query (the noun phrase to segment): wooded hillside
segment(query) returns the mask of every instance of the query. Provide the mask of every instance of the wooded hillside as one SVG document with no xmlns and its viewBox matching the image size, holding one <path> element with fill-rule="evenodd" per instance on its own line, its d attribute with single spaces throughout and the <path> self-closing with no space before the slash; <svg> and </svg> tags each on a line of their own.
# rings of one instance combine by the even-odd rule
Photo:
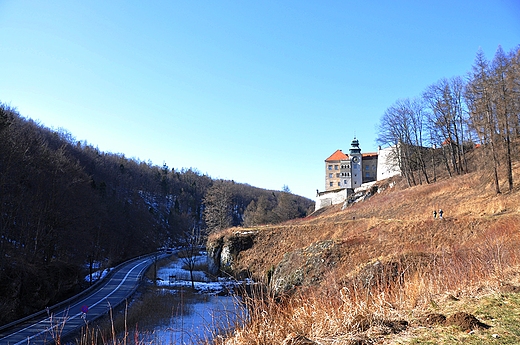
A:
<svg viewBox="0 0 520 345">
<path fill-rule="evenodd" d="M 193 169 L 174 170 L 165 164 L 161 167 L 145 162 L 127 158 L 123 154 L 105 153 L 86 143 L 76 141 L 70 133 L 51 130 L 21 116 L 15 109 L 0 102 L 0 324 L 41 309 L 85 288 L 84 276 L 98 265 L 109 267 L 134 256 L 177 244 L 186 232 L 196 229 L 203 233 L 208 230 L 206 222 L 216 210 L 209 202 L 208 192 L 225 186 L 227 193 L 227 206 L 223 211 L 230 226 L 239 226 L 249 219 L 247 213 L 259 212 L 257 200 L 270 200 L 265 212 L 276 211 L 277 217 L 265 221 L 276 222 L 306 215 L 313 201 L 282 191 L 271 191 L 229 181 L 216 180 Z"/>
</svg>

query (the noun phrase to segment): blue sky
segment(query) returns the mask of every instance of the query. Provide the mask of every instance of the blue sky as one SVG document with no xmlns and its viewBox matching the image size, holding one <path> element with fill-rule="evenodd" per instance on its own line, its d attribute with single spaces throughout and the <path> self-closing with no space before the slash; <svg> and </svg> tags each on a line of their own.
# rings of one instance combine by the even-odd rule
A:
<svg viewBox="0 0 520 345">
<path fill-rule="evenodd" d="M 508 52 L 520 43 L 520 4 L 519 0 L 431 1 L 81 1 L 46 1 L 0 0 L 0 101 L 17 108 L 21 115 L 38 121 L 49 128 L 65 128 L 75 137 L 103 150 L 178 169 L 192 167 L 215 178 L 229 179 L 263 188 L 280 190 L 285 184 L 296 194 L 314 198 L 316 189 L 324 190 L 324 160 L 337 149 L 347 151 L 354 136 L 358 138 L 363 152 L 377 151 L 377 126 L 385 110 L 400 98 L 418 96 L 429 85 L 444 77 L 463 76 L 469 71 L 479 47 L 491 60 L 499 44 Z"/>
</svg>

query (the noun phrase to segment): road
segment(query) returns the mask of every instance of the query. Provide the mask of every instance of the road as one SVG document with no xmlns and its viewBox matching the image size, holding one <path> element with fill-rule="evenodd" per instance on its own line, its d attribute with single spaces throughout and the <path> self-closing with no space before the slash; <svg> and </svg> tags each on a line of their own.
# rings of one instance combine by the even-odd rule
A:
<svg viewBox="0 0 520 345">
<path fill-rule="evenodd" d="M 0 334 L 0 345 L 38 345 L 43 344 L 48 345 L 53 344 L 58 336 L 62 338 L 76 331 L 87 324 L 88 322 L 108 313 L 110 309 L 118 305 L 130 296 L 136 289 L 144 272 L 153 262 L 154 256 L 149 256 L 144 258 L 133 260 L 117 267 L 108 280 L 89 294 L 64 306 L 59 310 L 46 313 L 39 319 L 24 323 L 10 329 L 10 334 Z"/>
</svg>

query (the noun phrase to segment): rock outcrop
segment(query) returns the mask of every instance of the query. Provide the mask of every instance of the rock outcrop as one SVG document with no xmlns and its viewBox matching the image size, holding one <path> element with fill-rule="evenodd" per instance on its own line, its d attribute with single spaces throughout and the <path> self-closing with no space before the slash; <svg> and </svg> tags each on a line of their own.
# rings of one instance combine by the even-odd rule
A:
<svg viewBox="0 0 520 345">
<path fill-rule="evenodd" d="M 224 274 L 229 274 L 235 276 L 245 275 L 248 272 L 237 272 L 235 265 L 238 255 L 243 251 L 247 250 L 253 246 L 257 231 L 236 231 L 230 234 L 208 240 L 206 247 L 208 255 L 208 269 L 210 274 L 217 276 Z"/>
<path fill-rule="evenodd" d="M 281 262 L 275 267 L 270 280 L 271 287 L 275 293 L 282 293 L 292 290 L 294 287 L 302 285 L 313 285 L 318 283 L 323 279 L 324 275 L 331 267 L 335 266 L 340 259 L 341 253 L 338 249 L 340 244 L 332 240 L 327 240 L 314 243 L 307 247 L 290 252 L 285 254 Z"/>
<path fill-rule="evenodd" d="M 318 285 L 328 272 L 339 263 L 345 260 L 345 255 L 348 255 L 348 247 L 344 241 L 327 240 L 313 243 L 309 247 L 294 250 L 283 255 L 282 260 L 271 268 L 267 274 L 267 281 L 276 294 L 288 292 L 298 286 Z M 259 231 L 236 231 L 231 234 L 227 234 L 220 237 L 215 237 L 208 241 L 206 246 L 208 255 L 208 269 L 211 274 L 216 276 L 223 275 L 229 275 L 240 278 L 248 277 L 247 268 L 239 265 L 240 253 L 253 247 Z"/>
</svg>

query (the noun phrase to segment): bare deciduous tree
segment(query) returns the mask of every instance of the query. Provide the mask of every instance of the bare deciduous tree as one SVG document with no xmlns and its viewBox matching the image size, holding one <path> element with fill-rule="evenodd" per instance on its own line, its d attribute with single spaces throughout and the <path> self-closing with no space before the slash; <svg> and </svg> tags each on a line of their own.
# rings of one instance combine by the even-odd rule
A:
<svg viewBox="0 0 520 345">
<path fill-rule="evenodd" d="M 215 232 L 223 230 L 231 226 L 232 222 L 232 209 L 231 205 L 232 195 L 229 186 L 226 181 L 220 180 L 214 182 L 213 186 L 209 188 L 204 198 L 204 207 L 203 216 L 209 232 Z"/>
<path fill-rule="evenodd" d="M 193 227 L 191 231 L 185 233 L 181 242 L 182 248 L 179 253 L 182 261 L 190 273 L 190 277 L 192 288 L 193 289 L 195 288 L 194 279 L 194 275 L 193 273 L 197 265 L 197 260 L 200 254 L 200 250 L 203 240 L 201 231 L 197 227 Z"/>
<path fill-rule="evenodd" d="M 464 84 L 460 77 L 456 77 L 449 79 L 443 79 L 436 83 L 429 86 L 423 94 L 423 98 L 429 109 L 429 122 L 432 127 L 432 133 L 434 133 L 435 144 L 443 148 L 443 153 L 445 153 L 445 159 L 446 167 L 450 176 L 452 171 L 458 175 L 467 170 L 467 167 L 464 148 L 464 143 L 466 122 L 464 116 L 463 94 Z"/>
<path fill-rule="evenodd" d="M 404 99 L 399 100 L 386 110 L 381 120 L 378 132 L 378 137 L 377 141 L 382 145 L 394 147 L 393 153 L 391 158 L 397 163 L 402 174 L 406 178 L 409 185 L 415 185 L 424 181 L 429 184 L 429 178 L 426 167 L 426 160 L 424 157 L 426 151 L 424 140 L 424 109 L 420 100 L 416 99 Z"/>
</svg>

